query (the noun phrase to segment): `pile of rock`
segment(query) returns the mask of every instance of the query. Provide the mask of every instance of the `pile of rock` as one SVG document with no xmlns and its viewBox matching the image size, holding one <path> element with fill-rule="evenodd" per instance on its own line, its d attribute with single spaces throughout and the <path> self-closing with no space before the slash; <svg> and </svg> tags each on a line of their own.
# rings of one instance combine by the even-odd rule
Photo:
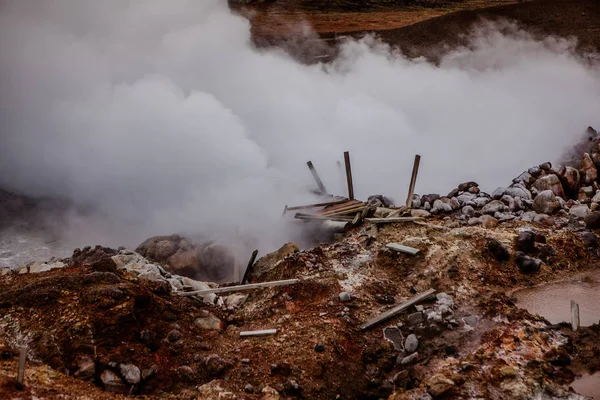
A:
<svg viewBox="0 0 600 400">
<path fill-rule="evenodd" d="M 431 194 L 420 196 L 414 194 L 412 204 L 414 216 L 424 216 L 422 209 L 432 214 L 452 214 L 466 225 L 482 225 L 491 228 L 504 221 L 521 220 L 528 222 L 544 222 L 551 215 L 561 216 L 566 218 L 585 219 L 589 228 L 592 221 L 600 218 L 589 218 L 591 214 L 600 210 L 600 187 L 598 179 L 598 168 L 600 168 L 600 142 L 594 141 L 591 146 L 592 152 L 583 154 L 577 168 L 573 166 L 553 165 L 549 162 L 530 168 L 515 178 L 509 186 L 499 188 L 490 194 L 481 191 L 477 182 L 464 182 L 446 196 Z"/>
</svg>

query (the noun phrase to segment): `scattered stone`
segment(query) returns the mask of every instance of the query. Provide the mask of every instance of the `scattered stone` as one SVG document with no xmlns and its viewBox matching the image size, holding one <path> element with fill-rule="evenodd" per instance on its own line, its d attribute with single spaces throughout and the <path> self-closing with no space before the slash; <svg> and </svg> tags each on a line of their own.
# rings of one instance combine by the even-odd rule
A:
<svg viewBox="0 0 600 400">
<path fill-rule="evenodd" d="M 342 302 L 348 302 L 352 300 L 353 298 L 353 297 L 350 293 L 346 292 L 341 292 L 339 295 L 339 300 Z"/>
<path fill-rule="evenodd" d="M 482 223 L 482 219 L 480 218 L 469 218 L 467 222 L 467 225 L 471 226 L 478 225 Z"/>
<path fill-rule="evenodd" d="M 505 193 L 505 192 L 507 189 L 503 187 L 500 187 L 493 191 L 491 197 L 495 200 L 499 200 Z"/>
<path fill-rule="evenodd" d="M 325 351 L 325 345 L 322 343 L 318 343 L 315 347 L 315 351 L 320 353 Z"/>
<path fill-rule="evenodd" d="M 181 366 L 176 369 L 175 373 L 177 377 L 180 381 L 187 382 L 191 382 L 196 378 L 196 374 L 192 368 L 188 366 Z"/>
<path fill-rule="evenodd" d="M 415 352 L 405 357 L 398 357 L 397 362 L 397 364 L 404 365 L 410 364 L 411 363 L 418 358 L 419 355 L 418 352 Z"/>
<path fill-rule="evenodd" d="M 384 336 L 386 340 L 390 341 L 393 345 L 396 351 L 403 351 L 404 349 L 403 343 L 404 339 L 402 333 L 398 327 L 386 327 L 383 331 Z"/>
<path fill-rule="evenodd" d="M 600 212 L 592 212 L 586 217 L 585 217 L 584 221 L 588 229 L 599 229 L 600 227 Z"/>
<path fill-rule="evenodd" d="M 219 375 L 231 367 L 231 364 L 223 359 L 217 354 L 211 354 L 203 360 L 205 366 L 208 372 L 214 375 Z"/>
<path fill-rule="evenodd" d="M 500 212 L 504 210 L 506 206 L 505 206 L 503 202 L 499 200 L 492 200 L 492 201 L 488 203 L 482 208 L 482 212 L 485 214 L 493 215 L 497 212 Z"/>
<path fill-rule="evenodd" d="M 404 346 L 405 350 L 410 354 L 413 353 L 417 350 L 419 343 L 418 339 L 417 339 L 416 335 L 412 334 L 410 334 L 406 339 Z"/>
<path fill-rule="evenodd" d="M 233 400 L 237 398 L 235 394 L 226 390 L 221 386 L 223 382 L 219 380 L 215 380 L 203 385 L 198 388 L 198 399 L 215 400 Z"/>
<path fill-rule="evenodd" d="M 535 273 L 539 271 L 542 261 L 528 256 L 521 252 L 517 252 L 516 257 L 516 263 L 518 267 L 520 272 L 526 274 Z"/>
<path fill-rule="evenodd" d="M 580 232 L 579 236 L 581 240 L 586 247 L 597 248 L 598 246 L 598 239 L 596 235 L 594 233 L 590 232 Z"/>
<path fill-rule="evenodd" d="M 533 186 L 538 192 L 542 192 L 548 190 L 553 191 L 554 195 L 565 199 L 565 193 L 559 178 L 555 174 L 550 174 L 541 177 L 536 180 Z"/>
<path fill-rule="evenodd" d="M 132 364 L 121 364 L 120 367 L 121 374 L 126 381 L 131 384 L 135 384 L 140 382 L 141 378 L 141 373 L 140 369 L 136 366 Z"/>
<path fill-rule="evenodd" d="M 430 212 L 434 214 L 439 213 L 448 213 L 453 211 L 452 205 L 443 201 L 439 199 L 433 203 L 433 207 Z"/>
<path fill-rule="evenodd" d="M 518 375 L 517 371 L 511 366 L 507 365 L 503 367 L 501 367 L 499 373 L 501 378 L 506 379 L 516 378 Z"/>
<path fill-rule="evenodd" d="M 475 210 L 472 206 L 468 205 L 462 208 L 462 214 L 470 218 L 474 216 L 475 214 Z"/>
<path fill-rule="evenodd" d="M 206 330 L 215 330 L 220 331 L 224 329 L 224 323 L 217 317 L 211 313 L 208 313 L 208 315 L 204 317 L 197 317 L 193 323 L 200 328 Z"/>
<path fill-rule="evenodd" d="M 473 205 L 478 208 L 480 208 L 484 206 L 491 201 L 490 198 L 486 197 L 479 197 L 473 200 L 472 201 Z"/>
<path fill-rule="evenodd" d="M 483 215 L 480 219 L 482 224 L 484 228 L 488 229 L 492 229 L 498 226 L 498 220 L 495 218 L 489 215 Z"/>
<path fill-rule="evenodd" d="M 578 204 L 573 206 L 572 206 L 570 210 L 569 211 L 569 215 L 579 219 L 582 219 L 588 216 L 591 212 L 589 208 L 586 204 Z"/>
<path fill-rule="evenodd" d="M 506 261 L 510 259 L 510 253 L 498 240 L 490 238 L 488 240 L 484 250 L 488 252 L 493 256 L 496 261 L 502 262 Z"/>
<path fill-rule="evenodd" d="M 249 383 L 245 385 L 244 390 L 247 393 L 253 393 L 254 391 L 254 386 Z"/>
<path fill-rule="evenodd" d="M 168 333 L 167 338 L 167 340 L 170 342 L 176 342 L 182 338 L 182 333 L 177 330 L 172 330 Z"/>
<path fill-rule="evenodd" d="M 508 195 L 514 198 L 519 197 L 523 199 L 528 199 L 528 200 L 532 199 L 532 195 L 530 191 L 525 187 L 519 184 L 516 184 L 512 186 L 508 188 L 507 188 L 504 194 Z"/>
<path fill-rule="evenodd" d="M 83 380 L 88 380 L 93 379 L 96 371 L 95 363 L 92 357 L 88 356 L 83 356 L 78 359 L 77 365 L 77 369 L 73 375 L 74 377 Z"/>
<path fill-rule="evenodd" d="M 458 185 L 458 190 L 462 192 L 465 192 L 469 190 L 470 188 L 479 186 L 476 182 L 470 181 L 469 182 L 465 182 Z"/>
<path fill-rule="evenodd" d="M 464 323 L 473 328 L 476 328 L 478 324 L 480 318 L 474 315 L 472 315 L 463 318 Z"/>
<path fill-rule="evenodd" d="M 525 253 L 529 253 L 535 250 L 535 234 L 531 231 L 527 230 L 519 233 L 518 237 L 515 240 L 515 249 Z"/>
<path fill-rule="evenodd" d="M 418 325 L 423 321 L 424 317 L 422 312 L 417 312 L 409 314 L 406 318 L 406 324 L 410 326 L 414 326 Z"/>
<path fill-rule="evenodd" d="M 225 304 L 229 307 L 233 308 L 237 308 L 243 305 L 247 299 L 249 295 L 248 294 L 240 293 L 233 293 L 229 295 L 228 295 L 226 299 Z"/>
<path fill-rule="evenodd" d="M 103 371 L 101 375 L 101 379 L 105 391 L 110 392 L 124 394 L 128 394 L 128 389 L 127 385 L 123 382 L 119 376 L 112 371 L 107 369 Z"/>
<path fill-rule="evenodd" d="M 294 380 L 289 380 L 285 386 L 285 391 L 288 392 L 286 393 L 291 395 L 298 394 L 301 390 L 301 386 Z"/>
<path fill-rule="evenodd" d="M 577 194 L 580 182 L 580 175 L 579 171 L 575 168 L 567 166 L 564 171 L 560 176 L 563 187 L 565 192 L 569 194 Z"/>
<path fill-rule="evenodd" d="M 597 180 L 598 176 L 597 170 L 592 159 L 588 153 L 584 153 L 582 159 L 581 172 L 582 180 L 584 184 L 592 184 Z"/>
<path fill-rule="evenodd" d="M 441 374 L 435 374 L 426 382 L 427 392 L 434 398 L 439 397 L 454 387 L 455 383 L 451 380 Z"/>
<path fill-rule="evenodd" d="M 412 217 L 421 218 L 426 218 L 430 216 L 431 214 L 427 210 L 417 209 L 412 209 L 411 208 L 410 213 Z"/>
<path fill-rule="evenodd" d="M 539 193 L 535 198 L 533 204 L 533 208 L 537 213 L 550 214 L 554 213 L 559 207 L 559 203 L 556 198 L 555 194 L 550 190 L 546 190 Z"/>
</svg>

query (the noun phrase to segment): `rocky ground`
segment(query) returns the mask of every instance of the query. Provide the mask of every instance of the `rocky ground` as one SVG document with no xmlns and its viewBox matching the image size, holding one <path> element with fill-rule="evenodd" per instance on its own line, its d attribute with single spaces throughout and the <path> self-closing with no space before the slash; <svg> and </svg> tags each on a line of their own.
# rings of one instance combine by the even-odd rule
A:
<svg viewBox="0 0 600 400">
<path fill-rule="evenodd" d="M 188 245 L 178 236 L 152 238 L 137 249 L 149 258 L 128 249 L 90 248 L 75 251 L 73 256 L 43 268 L 6 272 L 0 278 L 0 393 L 5 398 L 106 398 L 106 392 L 155 398 L 250 399 L 303 398 L 394 399 L 461 398 L 526 399 L 534 398 L 577 399 L 568 386 L 577 376 L 600 369 L 600 324 L 573 332 L 567 324 L 554 325 L 519 308 L 507 294 L 512 290 L 598 270 L 598 179 L 595 161 L 600 161 L 596 133 L 589 129 L 584 140 L 567 158 L 563 167 L 542 164 L 520 175 L 511 185 L 487 195 L 473 182 L 465 182 L 446 196 L 415 195 L 412 213 L 423 220 L 376 225 L 367 222 L 346 232 L 340 240 L 302 251 L 291 244 L 257 261 L 252 283 L 297 278 L 297 284 L 241 292 L 180 296 L 187 291 L 217 287 L 215 283 L 197 281 L 169 269 L 169 257 Z M 432 287 L 436 291 L 433 297 L 368 330 L 360 327 L 363 322 Z M 18 348 L 29 347 L 25 389 L 17 390 L 15 380 Z M 398 243 L 420 250 L 414 256 L 387 249 L 387 243 Z M 276 328 L 276 334 L 260 337 L 240 337 L 240 332 Z M 378 207 L 373 212 L 382 217 L 393 209 Z"/>
</svg>

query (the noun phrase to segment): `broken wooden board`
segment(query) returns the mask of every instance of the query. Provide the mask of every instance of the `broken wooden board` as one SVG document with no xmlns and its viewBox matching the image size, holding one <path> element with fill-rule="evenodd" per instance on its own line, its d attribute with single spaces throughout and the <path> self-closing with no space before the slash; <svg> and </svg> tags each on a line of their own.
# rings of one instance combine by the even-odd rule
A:
<svg viewBox="0 0 600 400">
<path fill-rule="evenodd" d="M 425 300 L 434 294 L 437 291 L 434 289 L 430 289 L 418 295 L 405 302 L 400 304 L 387 311 L 372 319 L 359 326 L 363 330 L 369 328 L 390 318 L 418 303 Z"/>
<path fill-rule="evenodd" d="M 353 218 L 352 217 L 336 216 L 326 216 L 307 214 L 297 213 L 295 216 L 296 219 L 311 220 L 328 220 L 333 221 L 348 222 L 352 222 Z"/>
<path fill-rule="evenodd" d="M 419 217 L 394 217 L 392 218 L 365 218 L 366 221 L 376 224 L 383 224 L 401 222 L 411 222 L 420 221 L 423 219 Z"/>
<path fill-rule="evenodd" d="M 289 285 L 297 283 L 301 280 L 297 279 L 288 279 L 290 280 L 285 280 L 242 285 L 226 287 L 215 288 L 196 291 L 188 292 L 177 292 L 177 294 L 184 297 L 200 295 L 208 294 L 213 293 L 222 293 L 255 289 L 259 288 L 280 286 Z"/>
<path fill-rule="evenodd" d="M 323 207 L 332 206 L 347 203 L 348 201 L 347 199 L 344 199 L 340 200 L 325 202 L 306 205 L 287 207 L 286 205 L 286 210 L 289 211 L 304 209 L 316 208 Z"/>
<path fill-rule="evenodd" d="M 386 245 L 387 248 L 400 252 L 412 255 L 416 255 L 421 250 L 414 248 L 395 243 L 390 243 Z"/>
</svg>

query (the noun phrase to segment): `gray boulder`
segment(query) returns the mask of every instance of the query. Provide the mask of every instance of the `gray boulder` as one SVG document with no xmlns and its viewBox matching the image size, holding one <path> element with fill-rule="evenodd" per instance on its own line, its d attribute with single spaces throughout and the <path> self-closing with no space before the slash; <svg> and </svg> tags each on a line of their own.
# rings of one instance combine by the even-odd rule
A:
<svg viewBox="0 0 600 400">
<path fill-rule="evenodd" d="M 554 213 L 560 206 L 560 204 L 556 198 L 555 194 L 550 190 L 546 190 L 539 193 L 535 198 L 533 204 L 533 208 L 537 213 L 550 214 Z"/>
</svg>

